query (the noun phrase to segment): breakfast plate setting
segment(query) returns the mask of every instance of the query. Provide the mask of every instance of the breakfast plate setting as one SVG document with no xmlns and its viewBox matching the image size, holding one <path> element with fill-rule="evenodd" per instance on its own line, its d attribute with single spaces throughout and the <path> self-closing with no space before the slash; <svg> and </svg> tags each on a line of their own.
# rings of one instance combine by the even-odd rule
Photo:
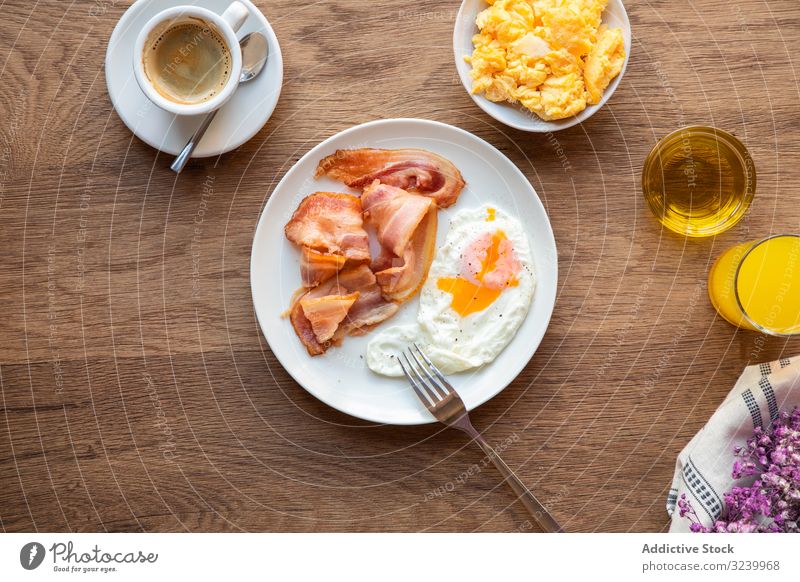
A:
<svg viewBox="0 0 800 582">
<path fill-rule="evenodd" d="M 414 329 L 421 324 L 443 333 L 439 348 L 451 348 L 438 360 L 446 370 L 459 368 L 450 349 L 478 359 L 479 365 L 458 372 L 459 392 L 470 410 L 502 391 L 528 363 L 544 335 L 554 307 L 557 278 L 557 250 L 547 214 L 533 187 L 519 170 L 493 146 L 466 131 L 442 123 L 414 118 L 373 121 L 344 131 L 313 147 L 288 171 L 272 193 L 258 223 L 251 258 L 251 286 L 257 319 L 273 353 L 297 382 L 316 397 L 342 412 L 370 421 L 391 424 L 421 424 L 435 421 L 402 379 L 391 353 L 403 349 L 403 338 L 430 346 L 434 341 Z M 301 270 L 303 249 L 288 239 L 286 227 L 308 196 L 318 192 L 342 194 L 349 203 L 358 203 L 361 186 L 352 188 L 327 175 L 320 175 L 318 168 L 331 168 L 345 158 L 346 152 L 366 148 L 384 151 L 416 150 L 430 153 L 452 163 L 463 176 L 464 188 L 443 208 L 429 210 L 438 215 L 438 229 L 434 227 L 430 271 L 422 274 L 422 292 L 413 289 L 398 301 L 398 310 L 368 333 L 345 337 L 340 343 L 312 356 L 297 334 L 287 310 L 300 302 L 297 291 L 304 285 Z M 517 261 L 513 283 L 502 282 L 503 292 L 477 312 L 460 315 L 453 310 L 454 294 L 432 288 L 431 282 L 459 276 L 469 244 L 485 233 L 499 232 L 514 242 Z M 478 352 L 491 336 L 498 346 L 484 361 Z M 404 210 L 379 201 L 378 208 L 386 207 L 391 216 L 399 216 Z M 375 263 L 380 251 L 367 253 L 361 264 Z M 360 196 L 373 198 L 385 194 L 372 188 Z M 408 172 L 408 163 L 402 160 L 387 164 L 403 166 L 402 172 Z M 372 231 L 371 249 L 381 246 Z M 452 347 L 459 341 L 467 350 Z M 524 224 L 513 217 L 526 216 Z M 422 204 L 430 198 L 419 196 Z M 313 229 L 305 223 L 301 230 Z"/>
<path fill-rule="evenodd" d="M 357 91 L 359 103 L 376 97 L 334 67 L 360 50 L 330 58 L 327 35 L 352 15 L 324 2 L 294 7 L 286 25 L 315 11 L 331 9 L 330 27 L 319 37 L 316 23 L 303 30 L 324 63 L 314 63 L 312 80 L 295 75 L 308 112 L 326 111 L 310 122 L 293 112 L 285 118 L 303 130 L 331 127 L 325 140 L 302 141 L 303 155 L 281 176 L 274 163 L 254 164 L 259 177 L 239 184 L 265 190 L 242 214 L 255 224 L 249 263 L 249 285 L 257 326 L 275 358 L 300 387 L 330 408 L 375 425 L 420 425 L 438 422 L 468 434 L 543 531 L 560 532 L 566 528 L 503 461 L 470 419 L 468 414 L 512 385 L 536 356 L 556 307 L 559 261 L 554 232 L 545 206 L 526 175 L 493 144 L 462 128 L 431 119 L 355 117 L 356 125 L 331 119 L 321 99 Z M 104 68 L 109 98 L 125 127 L 158 152 L 177 156 L 169 168 L 178 173 L 195 158 L 222 155 L 258 135 L 277 107 L 284 77 L 283 58 L 276 34 L 260 7 L 249 0 L 137 0 L 122 14 L 108 41 Z M 621 0 L 463 0 L 452 24 L 452 56 L 446 43 L 446 62 L 456 61 L 450 89 L 470 108 L 469 96 L 479 123 L 497 129 L 492 119 L 514 129 L 535 164 L 545 138 L 561 158 L 565 148 L 552 136 L 527 135 L 568 130 L 597 114 L 623 85 L 632 50 L 631 22 Z M 728 231 L 749 213 L 756 196 L 755 158 L 735 132 L 698 124 L 680 127 L 659 140 L 644 161 L 641 180 L 646 206 L 669 234 L 701 240 Z M 799 361 L 782 359 L 748 371 L 709 424 L 721 433 L 698 450 L 702 431 L 682 453 L 666 505 L 676 531 L 727 531 L 742 524 L 727 510 L 744 489 L 732 488 L 728 470 L 717 466 L 735 433 L 756 450 L 770 419 L 775 440 L 785 437 L 789 426 L 800 426 L 800 382 L 783 371 Z M 800 234 L 764 233 L 727 246 L 709 266 L 707 292 L 719 317 L 738 329 L 784 339 L 800 335 Z M 192 271 L 199 281 L 204 263 L 193 253 L 200 244 L 212 194 L 203 190 L 192 228 Z M 800 508 L 781 508 L 772 522 L 753 520 L 748 531 L 796 531 Z M 573 135 L 597 129 L 601 140 L 609 139 L 607 115 L 600 115 Z M 734 480 L 759 474 L 749 459 L 733 466 Z M 184 203 L 203 189 L 190 174 Z M 777 452 L 779 460 L 760 461 L 772 476 L 787 454 Z M 779 410 L 772 381 L 787 402 L 799 408 Z M 614 347 L 601 368 L 610 368 L 618 350 Z M 378 57 L 368 53 L 369 67 L 382 65 Z M 287 163 L 285 147 L 277 153 L 278 164 Z M 647 323 L 635 305 L 631 318 Z M 596 162 L 605 153 L 591 144 Z M 719 500 L 709 502 L 708 482 Z M 272 177 L 278 184 L 268 190 L 264 181 Z M 704 506 L 705 514 L 695 513 L 692 503 Z M 227 223 L 221 253 L 226 257 Z M 605 226 L 612 227 L 607 204 Z M 327 95 L 326 81 L 337 88 Z M 795 465 L 785 474 L 800 475 Z"/>
<path fill-rule="evenodd" d="M 530 361 L 544 334 L 555 304 L 557 273 L 555 242 L 546 212 L 533 187 L 511 161 L 480 138 L 454 127 L 426 120 L 402 119 L 365 123 L 327 139 L 301 158 L 274 189 L 258 223 L 251 260 L 251 286 L 258 321 L 274 355 L 300 385 L 330 406 L 364 420 L 389 424 L 421 424 L 435 421 L 427 409 L 408 388 L 400 354 L 407 346 L 421 347 L 443 374 L 455 374 L 467 411 L 483 403 L 506 387 Z M 631 48 L 630 24 L 621 1 L 531 5 L 527 0 L 464 0 L 456 18 L 453 40 L 457 71 L 464 87 L 483 111 L 509 126 L 531 132 L 550 132 L 571 127 L 589 118 L 610 99 L 624 74 Z"/>
</svg>

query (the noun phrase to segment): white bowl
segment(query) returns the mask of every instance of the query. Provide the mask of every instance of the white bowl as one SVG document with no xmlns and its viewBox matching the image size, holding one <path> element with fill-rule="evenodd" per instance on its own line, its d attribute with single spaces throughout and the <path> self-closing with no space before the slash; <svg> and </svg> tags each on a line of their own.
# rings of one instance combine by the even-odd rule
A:
<svg viewBox="0 0 800 582">
<path fill-rule="evenodd" d="M 470 76 L 471 65 L 464 60 L 465 56 L 471 55 L 473 51 L 472 37 L 479 32 L 475 21 L 478 13 L 489 6 L 484 0 L 463 0 L 456 18 L 453 39 L 453 43 L 456 65 L 462 84 L 477 105 L 493 118 L 509 126 L 523 131 L 545 133 L 566 129 L 584 121 L 593 115 L 609 100 L 619 84 L 627 68 L 631 50 L 631 27 L 626 11 L 621 0 L 610 0 L 602 17 L 602 21 L 610 28 L 622 28 L 626 55 L 622 69 L 605 90 L 600 103 L 589 106 L 577 115 L 561 120 L 545 121 L 521 105 L 504 102 L 494 103 L 480 94 L 471 94 L 472 80 Z"/>
</svg>

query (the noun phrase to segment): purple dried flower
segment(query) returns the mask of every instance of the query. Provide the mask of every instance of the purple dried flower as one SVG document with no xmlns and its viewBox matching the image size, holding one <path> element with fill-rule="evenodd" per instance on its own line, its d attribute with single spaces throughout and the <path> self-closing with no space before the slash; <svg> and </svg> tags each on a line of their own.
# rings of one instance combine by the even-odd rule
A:
<svg viewBox="0 0 800 582">
<path fill-rule="evenodd" d="M 682 494 L 677 503 L 680 517 L 685 517 L 690 520 L 690 530 L 695 533 L 710 532 L 711 530 L 702 525 L 698 520 L 696 512 L 692 506 L 690 501 L 686 499 L 686 494 Z"/>
<path fill-rule="evenodd" d="M 760 426 L 754 429 L 753 435 L 744 446 L 734 447 L 735 460 L 731 473 L 734 479 L 756 476 L 756 480 L 748 487 L 736 486 L 724 495 L 725 507 L 723 513 L 710 528 L 701 524 L 690 502 L 683 493 L 678 502 L 679 515 L 691 521 L 690 528 L 692 532 L 740 533 L 745 532 L 800 532 L 800 424 L 800 407 L 795 407 L 790 414 L 782 411 L 766 433 Z"/>
</svg>

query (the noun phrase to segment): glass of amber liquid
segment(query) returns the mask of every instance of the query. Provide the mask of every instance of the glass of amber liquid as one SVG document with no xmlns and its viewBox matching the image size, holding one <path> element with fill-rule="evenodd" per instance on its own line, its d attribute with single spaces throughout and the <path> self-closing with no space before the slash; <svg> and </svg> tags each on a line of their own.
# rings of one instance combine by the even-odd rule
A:
<svg viewBox="0 0 800 582">
<path fill-rule="evenodd" d="M 746 213 L 753 199 L 756 186 L 756 175 L 753 161 L 744 145 L 730 133 L 712 127 L 690 126 L 675 131 L 660 140 L 647 157 L 642 172 L 642 189 L 648 206 L 659 221 L 670 230 L 689 237 L 704 237 L 716 235 L 734 226 Z"/>
<path fill-rule="evenodd" d="M 790 336 L 800 334 L 800 235 L 776 235 L 764 239 L 740 244 L 725 251 L 716 261 L 709 274 L 708 289 L 711 302 L 722 317 L 735 326 L 777 336 Z"/>
</svg>

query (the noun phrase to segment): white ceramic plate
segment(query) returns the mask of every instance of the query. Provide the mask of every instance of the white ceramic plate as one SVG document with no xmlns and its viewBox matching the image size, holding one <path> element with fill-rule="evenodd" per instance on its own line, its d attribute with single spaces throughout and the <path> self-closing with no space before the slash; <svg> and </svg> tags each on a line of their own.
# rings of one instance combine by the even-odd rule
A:
<svg viewBox="0 0 800 582">
<path fill-rule="evenodd" d="M 488 4 L 483 0 L 464 0 L 457 15 L 454 30 L 453 43 L 456 65 L 462 84 L 475 103 L 493 118 L 511 127 L 524 131 L 544 133 L 565 129 L 581 123 L 596 113 L 612 96 L 625 73 L 631 52 L 631 29 L 629 20 L 623 4 L 620 0 L 610 0 L 603 14 L 602 21 L 611 28 L 622 28 L 626 54 L 622 70 L 618 76 L 610 82 L 599 104 L 588 106 L 585 110 L 574 116 L 563 120 L 545 121 L 519 104 L 497 103 L 488 100 L 481 94 L 471 94 L 472 80 L 470 76 L 471 65 L 464 60 L 465 56 L 471 55 L 473 50 L 472 37 L 479 32 L 475 21 L 478 13 L 487 8 Z"/>
<path fill-rule="evenodd" d="M 557 255 L 554 237 L 545 209 L 530 183 L 514 164 L 493 146 L 464 130 L 437 122 L 418 119 L 396 119 L 376 121 L 353 127 L 326 140 L 304 155 L 286 174 L 272 193 L 261 215 L 254 239 L 251 260 L 251 288 L 258 321 L 271 349 L 286 370 L 309 392 L 327 404 L 350 415 L 374 422 L 407 425 L 434 422 L 403 379 L 388 378 L 374 374 L 366 367 L 364 353 L 371 336 L 345 338 L 342 346 L 312 359 L 296 336 L 288 319 L 280 317 L 300 284 L 299 249 L 284 238 L 284 227 L 301 200 L 314 191 L 356 192 L 328 178 L 314 180 L 313 175 L 319 160 L 339 149 L 368 147 L 387 148 L 422 148 L 439 154 L 452 161 L 462 173 L 467 185 L 456 204 L 439 215 L 438 246 L 443 243 L 451 216 L 459 209 L 473 207 L 490 202 L 520 218 L 526 227 L 532 249 L 537 280 L 535 295 L 528 315 L 514 339 L 494 362 L 478 370 L 452 376 L 453 382 L 470 410 L 497 394 L 510 383 L 529 362 L 544 335 L 554 307 L 557 281 Z M 397 315 L 382 326 L 414 322 L 419 301 L 415 298 L 402 306 Z"/>
<path fill-rule="evenodd" d="M 138 0 L 123 15 L 112 33 L 106 53 L 105 72 L 108 91 L 113 105 L 121 119 L 137 137 L 152 147 L 172 155 L 179 153 L 200 124 L 204 116 L 177 116 L 160 109 L 145 96 L 136 81 L 133 69 L 133 46 L 140 30 L 157 13 L 174 6 L 185 5 L 201 6 L 221 14 L 232 0 Z M 248 8 L 251 14 L 237 34 L 240 39 L 248 33 L 258 31 L 267 37 L 270 52 L 269 59 L 265 67 L 257 78 L 240 86 L 228 102 L 223 106 L 194 152 L 193 157 L 215 156 L 235 149 L 251 138 L 264 126 L 276 107 L 282 86 L 283 66 L 281 51 L 276 37 L 266 18 L 250 0 L 241 0 Z"/>
</svg>

